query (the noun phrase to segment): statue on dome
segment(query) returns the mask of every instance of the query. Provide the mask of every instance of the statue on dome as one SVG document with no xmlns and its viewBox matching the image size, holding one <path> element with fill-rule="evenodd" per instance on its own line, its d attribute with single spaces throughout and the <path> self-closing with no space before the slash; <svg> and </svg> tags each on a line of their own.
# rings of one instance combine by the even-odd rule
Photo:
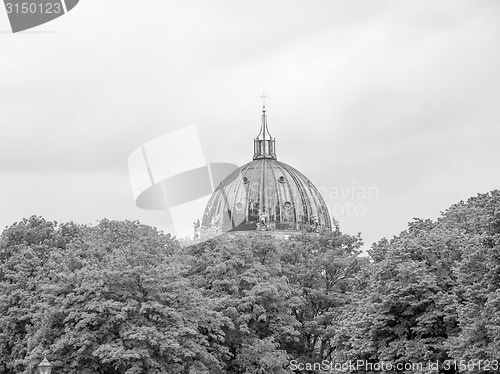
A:
<svg viewBox="0 0 500 374">
<path fill-rule="evenodd" d="M 313 232 L 317 233 L 320 231 L 319 220 L 317 216 L 314 215 L 310 217 L 310 228 L 311 232 Z"/>
<path fill-rule="evenodd" d="M 257 229 L 263 231 L 268 229 L 268 217 L 267 213 L 263 212 L 261 212 L 260 211 L 257 225 Z"/>
<path fill-rule="evenodd" d="M 219 220 L 220 218 L 220 214 L 217 215 L 212 217 L 210 225 L 211 228 L 215 228 L 218 227 Z"/>
<path fill-rule="evenodd" d="M 195 239 L 200 237 L 200 230 L 201 224 L 199 219 L 198 218 L 196 222 L 193 222 L 194 234 L 195 235 L 193 235 Z"/>
</svg>

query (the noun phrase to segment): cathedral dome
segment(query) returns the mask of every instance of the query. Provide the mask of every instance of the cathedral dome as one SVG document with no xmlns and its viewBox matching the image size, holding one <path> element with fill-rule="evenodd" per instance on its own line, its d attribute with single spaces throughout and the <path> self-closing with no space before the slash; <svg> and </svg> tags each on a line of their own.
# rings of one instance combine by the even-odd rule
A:
<svg viewBox="0 0 500 374">
<path fill-rule="evenodd" d="M 202 225 L 206 227 L 216 227 L 224 232 L 253 230 L 294 231 L 300 230 L 317 231 L 322 228 L 331 229 L 331 222 L 327 207 L 320 193 L 307 177 L 292 167 L 276 159 L 274 138 L 270 135 L 267 126 L 267 114 L 264 106 L 262 117 L 261 131 L 254 141 L 254 155 L 253 160 L 233 172 L 223 180 L 213 193 L 208 203 L 204 213 Z"/>
</svg>

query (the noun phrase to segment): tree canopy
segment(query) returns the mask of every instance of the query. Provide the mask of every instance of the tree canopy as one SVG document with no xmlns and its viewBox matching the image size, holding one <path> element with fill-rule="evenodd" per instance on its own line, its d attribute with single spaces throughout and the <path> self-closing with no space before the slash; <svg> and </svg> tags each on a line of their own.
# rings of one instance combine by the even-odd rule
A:
<svg viewBox="0 0 500 374">
<path fill-rule="evenodd" d="M 500 356 L 500 192 L 496 190 L 452 205 L 435 221 L 415 218 L 401 234 L 372 244 L 368 257 L 360 257 L 361 237 L 343 234 L 338 227 L 333 231 L 299 234 L 283 239 L 261 232 L 215 236 L 186 244 L 138 222 L 102 220 L 95 226 L 53 222 L 34 216 L 16 223 L 5 229 L 0 238 L 0 373 L 32 373 L 45 354 L 54 366 L 53 373 L 127 373 L 315 373 L 328 372 L 320 364 L 358 362 L 365 365 L 352 372 L 437 373 L 427 363 L 438 363 L 440 373 L 497 373 Z M 401 366 L 396 370 L 371 370 L 369 366 L 383 362 Z M 406 367 L 412 363 L 423 363 L 422 367 Z M 309 365 L 299 367 L 291 362 Z"/>
</svg>

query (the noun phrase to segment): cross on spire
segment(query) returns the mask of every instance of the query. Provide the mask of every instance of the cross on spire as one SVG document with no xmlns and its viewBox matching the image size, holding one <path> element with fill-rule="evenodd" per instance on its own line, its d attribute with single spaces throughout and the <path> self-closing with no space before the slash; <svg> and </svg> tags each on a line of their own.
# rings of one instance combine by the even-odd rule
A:
<svg viewBox="0 0 500 374">
<path fill-rule="evenodd" d="M 265 111 L 265 99 L 268 98 L 263 91 L 262 95 L 258 96 L 263 100 L 263 108 Z"/>
</svg>

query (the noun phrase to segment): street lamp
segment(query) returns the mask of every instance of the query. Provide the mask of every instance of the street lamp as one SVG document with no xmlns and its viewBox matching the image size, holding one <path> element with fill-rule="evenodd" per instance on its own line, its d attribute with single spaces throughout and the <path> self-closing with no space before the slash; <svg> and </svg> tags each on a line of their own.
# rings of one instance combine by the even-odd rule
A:
<svg viewBox="0 0 500 374">
<path fill-rule="evenodd" d="M 39 374 L 50 374 L 52 369 L 52 364 L 47 360 L 46 356 L 45 356 L 38 366 L 38 370 Z"/>
</svg>

